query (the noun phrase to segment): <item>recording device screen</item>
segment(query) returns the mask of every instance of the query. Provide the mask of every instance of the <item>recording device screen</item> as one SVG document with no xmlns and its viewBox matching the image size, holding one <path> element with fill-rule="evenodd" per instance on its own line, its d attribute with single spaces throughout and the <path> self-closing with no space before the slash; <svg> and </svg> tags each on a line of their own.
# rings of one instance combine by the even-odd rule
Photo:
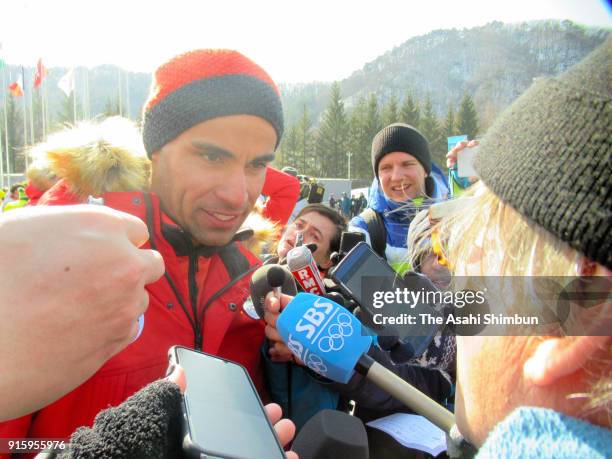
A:
<svg viewBox="0 0 612 459">
<path fill-rule="evenodd" d="M 361 242 L 345 256 L 332 274 L 332 278 L 344 288 L 361 306 L 368 314 L 364 318 L 363 324 L 376 330 L 381 330 L 373 320 L 373 314 L 380 314 L 387 317 L 409 314 L 417 317 L 421 314 L 435 315 L 439 314 L 429 305 L 424 303 L 419 303 L 409 306 L 401 301 L 394 301 L 379 309 L 373 307 L 373 292 L 395 292 L 399 289 L 404 290 L 436 289 L 425 277 L 416 274 L 405 279 L 397 273 L 365 243 Z M 418 320 L 414 324 L 409 323 L 393 328 L 400 338 L 411 340 L 415 350 L 423 349 L 433 337 L 438 330 L 438 326 L 433 326 Z"/>
<path fill-rule="evenodd" d="M 187 388 L 184 395 L 184 407 L 187 417 L 187 433 L 190 441 L 189 452 L 200 458 L 199 452 L 204 452 L 209 457 L 232 458 L 285 458 L 284 453 L 275 435 L 251 380 L 244 368 L 236 363 L 178 346 L 170 350 L 176 360 L 185 370 Z"/>
<path fill-rule="evenodd" d="M 383 291 L 387 291 L 402 286 L 401 282 L 401 278 L 386 262 L 376 255 L 370 247 L 364 242 L 360 242 L 347 254 L 332 273 L 332 278 L 338 283 L 364 308 L 370 309 L 372 298 L 362 298 L 362 281 L 365 276 L 381 278 L 376 290 Z"/>
</svg>

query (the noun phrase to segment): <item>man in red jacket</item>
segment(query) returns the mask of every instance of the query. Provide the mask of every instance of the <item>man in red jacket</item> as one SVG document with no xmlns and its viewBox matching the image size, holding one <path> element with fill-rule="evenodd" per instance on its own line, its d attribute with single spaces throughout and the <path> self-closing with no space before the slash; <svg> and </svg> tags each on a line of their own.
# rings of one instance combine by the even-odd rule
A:
<svg viewBox="0 0 612 459">
<path fill-rule="evenodd" d="M 224 50 L 197 50 L 175 57 L 156 70 L 148 99 L 143 110 L 143 137 L 145 148 L 152 162 L 151 193 L 137 191 L 104 193 L 104 205 L 136 215 L 147 224 L 150 235 L 148 247 L 160 251 L 167 269 L 161 280 L 147 286 L 150 300 L 141 337 L 107 362 L 92 378 L 58 401 L 29 416 L 0 424 L 0 437 L 67 438 L 78 426 L 91 425 L 96 413 L 110 405 L 116 405 L 147 384 L 163 375 L 167 365 L 167 349 L 174 344 L 188 346 L 238 362 L 246 367 L 261 394 L 260 349 L 264 339 L 264 324 L 244 313 L 242 307 L 249 294 L 248 285 L 250 275 L 259 264 L 258 260 L 240 244 L 237 232 L 262 191 L 268 165 L 273 159 L 283 131 L 283 115 L 278 89 L 266 72 L 239 52 Z M 65 187 L 65 196 L 55 203 L 75 203 L 75 196 Z M 32 343 L 33 349 L 46 344 Z"/>
</svg>

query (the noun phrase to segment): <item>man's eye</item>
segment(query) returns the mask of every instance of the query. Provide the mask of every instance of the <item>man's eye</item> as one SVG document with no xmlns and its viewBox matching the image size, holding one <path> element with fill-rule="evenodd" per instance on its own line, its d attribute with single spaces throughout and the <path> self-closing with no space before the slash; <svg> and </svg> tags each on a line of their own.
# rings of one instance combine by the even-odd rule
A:
<svg viewBox="0 0 612 459">
<path fill-rule="evenodd" d="M 268 163 L 267 161 L 262 161 L 260 162 L 255 162 L 251 164 L 251 167 L 254 169 L 263 169 L 267 167 Z"/>
<path fill-rule="evenodd" d="M 223 159 L 222 155 L 214 152 L 204 152 L 200 153 L 200 156 L 204 158 L 206 161 L 214 163 L 219 162 Z"/>
</svg>

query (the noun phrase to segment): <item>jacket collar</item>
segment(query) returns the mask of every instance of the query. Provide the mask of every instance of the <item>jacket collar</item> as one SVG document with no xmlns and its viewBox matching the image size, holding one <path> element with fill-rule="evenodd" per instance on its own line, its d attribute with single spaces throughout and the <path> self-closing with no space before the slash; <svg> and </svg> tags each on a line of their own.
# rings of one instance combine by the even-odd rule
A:
<svg viewBox="0 0 612 459">
<path fill-rule="evenodd" d="M 220 246 L 194 245 L 192 236 L 180 226 L 162 222 L 161 230 L 164 237 L 173 248 L 177 256 L 189 256 L 193 255 L 197 257 L 201 257 L 209 258 L 222 251 L 235 242 L 242 241 L 249 238 L 253 235 L 253 231 L 249 229 L 241 230 L 236 233 L 228 244 Z"/>
</svg>

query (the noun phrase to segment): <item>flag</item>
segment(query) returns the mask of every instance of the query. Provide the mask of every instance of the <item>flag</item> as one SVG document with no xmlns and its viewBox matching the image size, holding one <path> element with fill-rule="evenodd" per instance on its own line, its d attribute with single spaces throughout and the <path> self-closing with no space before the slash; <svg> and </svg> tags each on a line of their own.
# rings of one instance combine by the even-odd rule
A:
<svg viewBox="0 0 612 459">
<path fill-rule="evenodd" d="M 68 98 L 74 89 L 74 72 L 72 67 L 58 82 L 58 87 L 65 93 Z"/>
<path fill-rule="evenodd" d="M 10 84 L 8 88 L 12 96 L 16 97 L 20 97 L 24 95 L 23 88 L 23 75 L 20 75 L 14 83 Z"/>
<path fill-rule="evenodd" d="M 39 88 L 42 83 L 43 79 L 48 75 L 48 71 L 42 62 L 42 59 L 40 58 L 37 63 L 36 70 L 34 78 L 33 87 L 35 88 Z"/>
</svg>

